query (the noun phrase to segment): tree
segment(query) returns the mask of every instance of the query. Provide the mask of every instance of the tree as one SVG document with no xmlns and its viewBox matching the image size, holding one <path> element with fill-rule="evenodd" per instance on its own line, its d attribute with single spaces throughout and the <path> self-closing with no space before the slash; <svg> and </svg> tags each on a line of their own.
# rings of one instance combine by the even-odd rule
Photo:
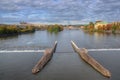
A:
<svg viewBox="0 0 120 80">
<path fill-rule="evenodd" d="M 94 23 L 92 22 L 90 22 L 89 25 L 90 30 L 93 30 L 94 28 Z"/>
</svg>

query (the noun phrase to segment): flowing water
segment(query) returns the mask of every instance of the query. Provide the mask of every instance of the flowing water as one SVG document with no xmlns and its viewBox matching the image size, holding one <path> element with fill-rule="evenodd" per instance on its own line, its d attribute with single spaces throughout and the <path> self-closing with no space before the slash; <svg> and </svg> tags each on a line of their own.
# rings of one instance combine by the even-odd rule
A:
<svg viewBox="0 0 120 80">
<path fill-rule="evenodd" d="M 65 30 L 56 34 L 52 33 L 48 33 L 47 31 L 37 31 L 34 33 L 29 34 L 25 34 L 17 36 L 4 38 L 0 38 L 0 80 L 120 80 L 120 75 L 119 77 L 120 71 L 119 69 L 120 65 L 119 61 L 120 59 L 120 35 L 96 33 L 86 33 L 81 30 Z M 104 77 L 92 68 L 87 64 L 79 57 L 77 53 L 75 53 L 72 47 L 70 41 L 72 40 L 81 48 L 86 48 L 89 50 L 89 54 L 93 57 L 112 73 L 112 77 L 110 78 L 106 78 Z M 52 47 L 55 41 L 58 41 L 58 43 L 56 51 L 53 56 L 53 57 L 50 62 L 46 65 L 42 71 L 35 75 L 31 72 L 32 69 L 39 59 L 42 57 L 44 49 Z"/>
</svg>

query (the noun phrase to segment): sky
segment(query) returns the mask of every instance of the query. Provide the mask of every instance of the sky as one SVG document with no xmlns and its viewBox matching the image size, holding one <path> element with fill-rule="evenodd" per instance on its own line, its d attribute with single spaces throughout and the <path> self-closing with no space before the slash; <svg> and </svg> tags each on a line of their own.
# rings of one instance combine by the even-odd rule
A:
<svg viewBox="0 0 120 80">
<path fill-rule="evenodd" d="M 85 24 L 91 21 L 93 22 L 97 20 L 102 20 L 107 22 L 120 21 L 120 0 L 0 0 L 0 23 L 18 23 L 22 21 L 28 22 L 30 23 L 34 23 L 51 24 Z"/>
</svg>

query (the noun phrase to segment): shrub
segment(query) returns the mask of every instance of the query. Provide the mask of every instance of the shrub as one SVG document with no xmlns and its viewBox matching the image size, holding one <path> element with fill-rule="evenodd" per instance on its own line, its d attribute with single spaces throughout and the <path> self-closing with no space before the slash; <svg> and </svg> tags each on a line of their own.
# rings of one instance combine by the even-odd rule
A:
<svg viewBox="0 0 120 80">
<path fill-rule="evenodd" d="M 55 24 L 57 25 L 52 25 L 48 26 L 47 30 L 50 32 L 58 32 L 63 30 L 63 27 L 59 25 Z"/>
<path fill-rule="evenodd" d="M 20 27 L 16 25 L 0 25 L 0 34 L 2 35 L 6 34 L 7 35 L 14 34 L 23 33 L 30 32 L 34 32 L 35 30 L 35 28 L 34 27 L 29 25 L 25 26 L 25 28 Z"/>
</svg>

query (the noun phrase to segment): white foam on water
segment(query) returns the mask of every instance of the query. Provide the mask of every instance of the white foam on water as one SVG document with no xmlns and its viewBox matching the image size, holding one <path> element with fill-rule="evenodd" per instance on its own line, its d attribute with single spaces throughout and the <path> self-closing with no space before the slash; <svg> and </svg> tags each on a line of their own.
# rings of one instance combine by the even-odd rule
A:
<svg viewBox="0 0 120 80">
<path fill-rule="evenodd" d="M 89 51 L 120 51 L 120 48 L 112 48 L 110 49 L 86 49 Z"/>
<path fill-rule="evenodd" d="M 27 44 L 32 44 L 34 42 L 27 42 Z"/>
<path fill-rule="evenodd" d="M 29 52 L 45 52 L 45 50 L 0 50 L 0 53 L 16 53 Z M 120 51 L 120 48 L 112 48 L 110 49 L 86 49 L 89 51 Z"/>
<path fill-rule="evenodd" d="M 15 52 L 19 53 L 24 52 L 45 52 L 45 50 L 0 50 L 0 53 L 11 53 Z"/>
</svg>

